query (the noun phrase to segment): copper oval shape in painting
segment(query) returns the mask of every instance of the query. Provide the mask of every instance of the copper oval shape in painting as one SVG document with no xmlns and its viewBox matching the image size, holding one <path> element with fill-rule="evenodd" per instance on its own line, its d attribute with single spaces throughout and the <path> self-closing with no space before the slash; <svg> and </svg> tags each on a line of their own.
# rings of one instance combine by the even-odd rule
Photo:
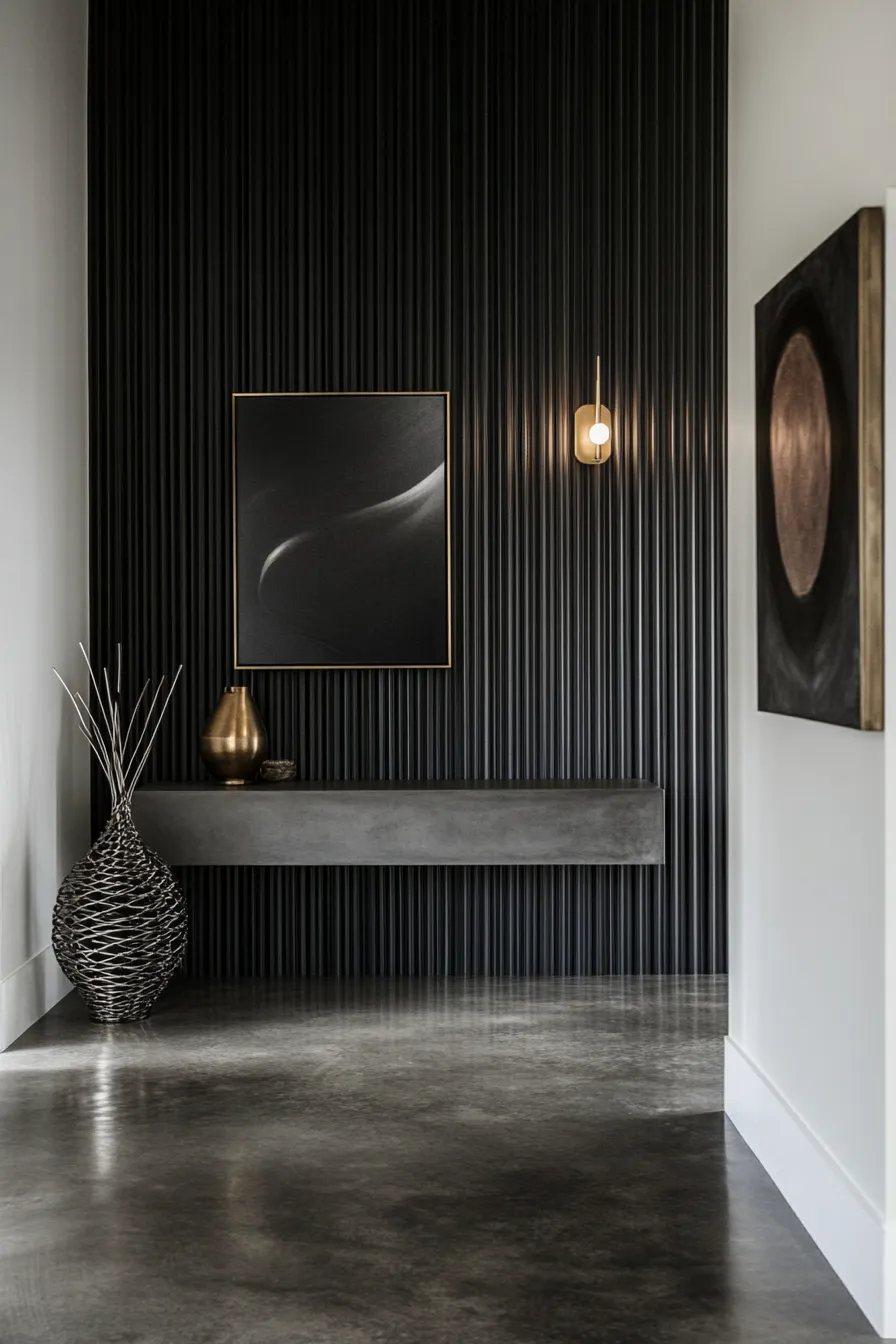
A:
<svg viewBox="0 0 896 1344">
<path fill-rule="evenodd" d="M 771 402 L 770 452 L 777 532 L 782 559 L 789 584 L 796 597 L 804 597 L 812 590 L 821 566 L 827 532 L 831 477 L 831 427 L 822 371 L 810 338 L 803 330 L 792 334 L 782 353 L 775 376 Z"/>
</svg>

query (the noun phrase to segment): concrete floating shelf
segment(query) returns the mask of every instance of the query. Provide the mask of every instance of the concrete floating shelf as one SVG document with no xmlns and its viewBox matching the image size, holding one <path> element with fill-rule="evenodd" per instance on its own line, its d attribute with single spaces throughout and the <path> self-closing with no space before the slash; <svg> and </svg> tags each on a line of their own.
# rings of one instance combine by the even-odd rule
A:
<svg viewBox="0 0 896 1344">
<path fill-rule="evenodd" d="M 150 785 L 136 791 L 134 817 L 145 842 L 170 864 L 200 866 L 223 865 L 583 865 L 658 864 L 664 863 L 664 794 L 657 785 L 639 780 L 577 781 L 383 781 L 297 782 L 229 787 L 210 783 Z"/>
</svg>

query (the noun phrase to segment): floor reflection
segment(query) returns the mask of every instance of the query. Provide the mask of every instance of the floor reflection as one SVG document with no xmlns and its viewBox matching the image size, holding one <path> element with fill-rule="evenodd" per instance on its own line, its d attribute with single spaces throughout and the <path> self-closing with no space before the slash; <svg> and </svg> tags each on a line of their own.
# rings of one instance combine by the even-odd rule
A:
<svg viewBox="0 0 896 1344">
<path fill-rule="evenodd" d="M 190 1344 L 352 1344 L 382 1340 L 434 1344 L 524 1344 L 528 1341 L 718 1344 L 722 1341 L 839 1344 L 874 1337 L 855 1307 L 721 1113 L 721 1043 L 726 1017 L 724 979 L 708 979 L 175 983 L 149 1022 L 118 1030 L 91 1026 L 72 997 L 0 1059 L 0 1182 L 6 1199 L 0 1217 L 0 1338 L 18 1343 L 119 1339 Z"/>
</svg>

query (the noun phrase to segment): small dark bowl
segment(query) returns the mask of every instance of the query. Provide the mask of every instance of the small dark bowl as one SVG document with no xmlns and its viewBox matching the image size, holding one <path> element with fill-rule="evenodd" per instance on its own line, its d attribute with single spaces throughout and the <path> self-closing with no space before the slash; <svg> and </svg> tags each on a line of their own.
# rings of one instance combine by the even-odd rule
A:
<svg viewBox="0 0 896 1344">
<path fill-rule="evenodd" d="M 289 760 L 266 760 L 261 765 L 258 778 L 264 782 L 283 782 L 295 779 L 296 775 L 296 762 Z"/>
</svg>

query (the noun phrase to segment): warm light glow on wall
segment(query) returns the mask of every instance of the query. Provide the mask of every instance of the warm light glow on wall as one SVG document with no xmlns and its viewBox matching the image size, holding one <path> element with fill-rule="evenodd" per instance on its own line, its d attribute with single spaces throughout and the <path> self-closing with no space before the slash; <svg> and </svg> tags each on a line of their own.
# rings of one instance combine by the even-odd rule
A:
<svg viewBox="0 0 896 1344">
<path fill-rule="evenodd" d="M 576 459 L 588 465 L 600 465 L 606 462 L 611 454 L 611 429 L 612 425 L 610 411 L 601 402 L 600 356 L 595 360 L 595 403 L 578 407 L 575 417 L 574 442 Z"/>
</svg>

